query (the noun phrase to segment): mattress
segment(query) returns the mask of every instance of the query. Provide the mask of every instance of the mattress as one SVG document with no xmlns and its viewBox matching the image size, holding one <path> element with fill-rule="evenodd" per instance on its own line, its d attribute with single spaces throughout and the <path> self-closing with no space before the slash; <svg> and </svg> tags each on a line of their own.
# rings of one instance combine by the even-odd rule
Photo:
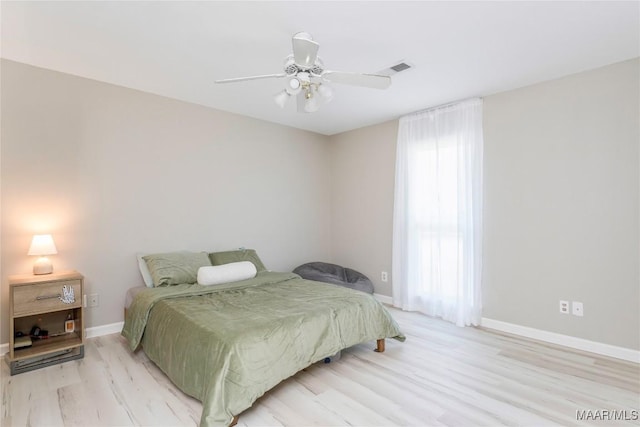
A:
<svg viewBox="0 0 640 427">
<path fill-rule="evenodd" d="M 139 286 L 131 288 L 127 291 L 125 299 L 125 304 L 124 306 L 125 310 L 129 308 L 136 295 L 141 291 L 149 288 L 147 287 L 143 285 L 144 286 Z"/>
</svg>

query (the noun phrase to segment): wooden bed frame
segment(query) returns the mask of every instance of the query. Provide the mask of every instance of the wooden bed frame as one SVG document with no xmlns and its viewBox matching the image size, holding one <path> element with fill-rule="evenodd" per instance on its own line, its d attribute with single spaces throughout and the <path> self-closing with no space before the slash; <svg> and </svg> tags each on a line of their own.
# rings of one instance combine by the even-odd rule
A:
<svg viewBox="0 0 640 427">
<path fill-rule="evenodd" d="M 385 339 L 378 339 L 376 349 L 373 351 L 381 353 L 385 351 Z M 234 416 L 229 426 L 229 427 L 233 427 L 234 426 L 238 423 L 239 415 L 235 415 L 237 416 Z"/>
</svg>

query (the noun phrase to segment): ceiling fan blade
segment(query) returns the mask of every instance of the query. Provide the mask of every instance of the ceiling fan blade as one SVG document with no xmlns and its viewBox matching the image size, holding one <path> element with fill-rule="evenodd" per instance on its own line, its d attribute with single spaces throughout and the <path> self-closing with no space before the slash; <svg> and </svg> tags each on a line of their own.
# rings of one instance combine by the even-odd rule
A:
<svg viewBox="0 0 640 427">
<path fill-rule="evenodd" d="M 324 71 L 322 74 L 322 78 L 330 82 L 379 89 L 385 89 L 389 87 L 391 83 L 391 78 L 388 76 L 369 74 L 348 72 Z"/>
<path fill-rule="evenodd" d="M 310 68 L 314 66 L 316 61 L 319 44 L 313 41 L 311 37 L 308 33 L 301 32 L 294 35 L 292 40 L 294 60 L 297 65 L 304 68 Z"/>
<path fill-rule="evenodd" d="M 279 74 L 260 75 L 254 76 L 244 77 L 225 79 L 220 80 L 216 80 L 215 83 L 231 83 L 244 81 L 262 79 L 275 78 L 279 78 L 286 77 L 286 73 L 281 73 Z"/>
</svg>

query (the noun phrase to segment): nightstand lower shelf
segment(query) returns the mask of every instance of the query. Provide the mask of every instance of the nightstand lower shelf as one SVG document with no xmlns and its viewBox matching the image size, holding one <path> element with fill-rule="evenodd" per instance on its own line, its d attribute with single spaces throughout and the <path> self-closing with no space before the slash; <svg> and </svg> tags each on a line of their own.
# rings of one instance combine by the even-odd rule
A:
<svg viewBox="0 0 640 427">
<path fill-rule="evenodd" d="M 44 355 L 76 347 L 82 344 L 81 338 L 75 332 L 45 339 L 35 340 L 32 341 L 32 346 L 27 348 L 15 349 L 13 361 L 15 361 L 40 355 Z"/>
<path fill-rule="evenodd" d="M 72 360 L 84 358 L 84 345 L 76 346 L 69 348 L 69 345 L 65 348 L 51 351 L 44 354 L 40 352 L 38 354 L 31 357 L 26 357 L 10 361 L 7 359 L 12 376 L 13 375 L 33 370 L 53 365 Z M 30 349 L 25 349 L 25 351 Z"/>
</svg>

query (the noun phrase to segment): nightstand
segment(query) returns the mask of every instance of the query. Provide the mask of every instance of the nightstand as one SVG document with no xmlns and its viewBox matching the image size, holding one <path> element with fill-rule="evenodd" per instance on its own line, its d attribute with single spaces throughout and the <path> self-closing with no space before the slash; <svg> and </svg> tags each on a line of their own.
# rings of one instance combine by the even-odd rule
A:
<svg viewBox="0 0 640 427">
<path fill-rule="evenodd" d="M 83 303 L 84 287 L 84 277 L 75 270 L 44 275 L 17 275 L 9 277 L 10 342 L 7 361 L 12 375 L 84 357 L 84 340 L 85 340 Z"/>
</svg>

